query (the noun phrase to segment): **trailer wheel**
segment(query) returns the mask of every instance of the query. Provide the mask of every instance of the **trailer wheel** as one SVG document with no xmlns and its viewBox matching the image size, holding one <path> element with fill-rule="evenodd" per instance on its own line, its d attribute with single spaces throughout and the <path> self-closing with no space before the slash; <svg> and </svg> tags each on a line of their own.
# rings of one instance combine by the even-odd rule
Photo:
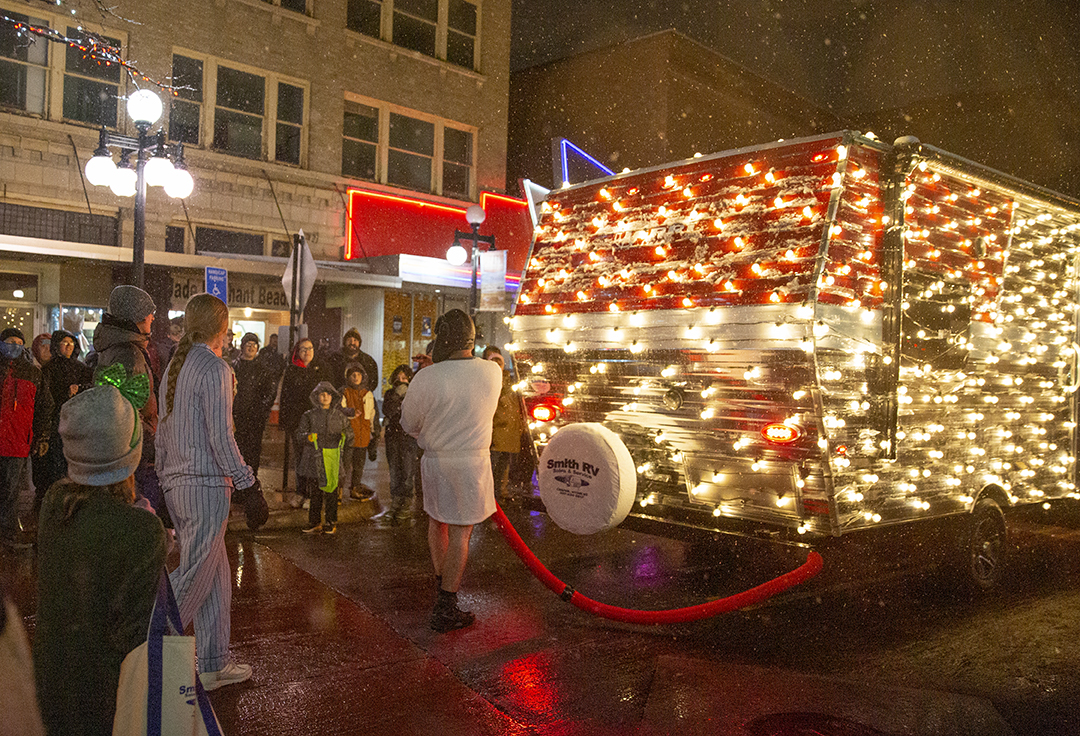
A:
<svg viewBox="0 0 1080 736">
<path fill-rule="evenodd" d="M 990 497 L 982 497 L 976 504 L 967 522 L 966 532 L 961 551 L 961 570 L 965 582 L 975 592 L 988 591 L 997 587 L 1003 582 L 1007 548 L 1007 535 L 1005 517 L 999 504 Z"/>
</svg>

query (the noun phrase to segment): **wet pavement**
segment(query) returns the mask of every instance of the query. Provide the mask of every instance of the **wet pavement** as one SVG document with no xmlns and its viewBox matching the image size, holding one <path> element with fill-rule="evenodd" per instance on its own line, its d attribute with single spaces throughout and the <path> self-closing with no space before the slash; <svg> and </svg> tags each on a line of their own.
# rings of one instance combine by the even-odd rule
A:
<svg viewBox="0 0 1080 736">
<path fill-rule="evenodd" d="M 273 507 L 272 524 L 253 534 L 236 515 L 227 539 L 234 575 L 233 656 L 254 666 L 252 681 L 214 691 L 210 696 L 227 734 L 656 734 L 941 734 L 1080 733 L 1080 720 L 1069 720 L 1080 686 L 1062 674 L 1080 660 L 1077 587 L 1057 579 L 1048 591 L 1011 593 L 999 607 L 966 608 L 920 601 L 909 589 L 875 591 L 867 594 L 820 593 L 684 626 L 648 627 L 604 621 L 563 603 L 529 575 L 490 522 L 476 527 L 460 604 L 478 614 L 473 628 L 437 635 L 427 625 L 434 594 L 423 515 L 413 524 L 384 530 L 369 521 L 377 504 L 346 501 L 337 536 L 300 535 L 308 512 L 290 508 L 278 494 L 280 467 L 260 472 Z M 512 501 L 505 510 L 520 534 L 552 571 L 592 597 L 614 605 L 650 609 L 690 605 L 739 590 L 756 581 L 725 573 L 729 558 L 712 558 L 693 545 L 623 529 L 584 539 L 564 532 L 524 504 Z M 3 557 L 2 572 L 31 632 L 33 628 L 33 554 Z M 1029 690 L 1011 670 L 1009 640 L 1023 637 L 1023 649 L 1058 650 L 1042 680 L 1029 676 Z M 1080 548 L 1078 533 L 1049 533 L 1054 565 Z M 977 665 L 990 654 L 967 647 L 966 639 L 990 636 L 1002 662 L 991 661 L 1000 677 Z M 1041 604 L 1052 629 L 1028 630 L 1020 615 Z M 386 465 L 382 456 L 365 478 L 386 499 Z"/>
</svg>

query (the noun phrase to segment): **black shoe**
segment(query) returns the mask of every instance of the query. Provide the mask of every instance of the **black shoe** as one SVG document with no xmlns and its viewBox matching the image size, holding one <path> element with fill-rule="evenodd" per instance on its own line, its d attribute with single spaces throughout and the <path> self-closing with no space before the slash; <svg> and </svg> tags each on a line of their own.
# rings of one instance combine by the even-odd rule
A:
<svg viewBox="0 0 1080 736">
<path fill-rule="evenodd" d="M 473 613 L 459 609 L 457 605 L 457 592 L 452 593 L 442 590 L 440 585 L 437 600 L 430 619 L 430 625 L 433 630 L 439 633 L 444 633 L 468 627 L 474 623 L 476 617 Z"/>
<path fill-rule="evenodd" d="M 456 608 L 450 609 L 433 611 L 430 622 L 431 629 L 439 633 L 444 633 L 465 628 L 473 624 L 475 620 L 475 615 L 470 612 L 461 610 Z"/>
</svg>

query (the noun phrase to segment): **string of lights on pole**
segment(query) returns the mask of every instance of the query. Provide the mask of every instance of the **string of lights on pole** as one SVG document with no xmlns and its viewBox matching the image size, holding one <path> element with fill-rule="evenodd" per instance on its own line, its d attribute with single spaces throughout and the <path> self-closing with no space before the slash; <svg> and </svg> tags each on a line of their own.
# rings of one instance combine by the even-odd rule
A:
<svg viewBox="0 0 1080 736">
<path fill-rule="evenodd" d="M 161 118 L 163 107 L 160 97 L 148 89 L 141 89 L 129 96 L 126 109 L 138 132 L 136 137 L 122 135 L 110 132 L 103 126 L 99 135 L 99 145 L 92 158 L 87 161 L 84 170 L 87 181 L 96 186 L 108 186 L 119 197 L 135 196 L 133 256 L 134 283 L 138 286 L 143 286 L 145 242 L 145 206 L 147 185 L 164 187 L 166 195 L 183 200 L 193 192 L 194 181 L 185 164 L 182 143 L 166 144 L 164 130 L 160 129 L 155 135 L 149 135 L 150 128 Z M 120 161 L 118 166 L 113 160 L 111 148 L 120 149 Z"/>
</svg>

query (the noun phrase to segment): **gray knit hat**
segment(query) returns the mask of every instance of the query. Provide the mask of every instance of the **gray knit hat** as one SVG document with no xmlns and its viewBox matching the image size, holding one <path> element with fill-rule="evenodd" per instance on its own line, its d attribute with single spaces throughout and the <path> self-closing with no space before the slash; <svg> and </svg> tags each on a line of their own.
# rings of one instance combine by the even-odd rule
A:
<svg viewBox="0 0 1080 736">
<path fill-rule="evenodd" d="M 156 311 L 156 305 L 149 294 L 136 286 L 128 285 L 121 285 L 114 288 L 110 296 L 108 312 L 116 317 L 138 323 Z"/>
<path fill-rule="evenodd" d="M 99 385 L 78 393 L 62 405 L 59 421 L 59 432 L 63 441 L 63 452 L 68 464 L 68 476 L 77 483 L 92 486 L 104 486 L 124 480 L 133 474 L 141 459 L 142 443 L 141 427 L 137 427 L 137 414 L 133 405 L 113 385 Z"/>
</svg>

